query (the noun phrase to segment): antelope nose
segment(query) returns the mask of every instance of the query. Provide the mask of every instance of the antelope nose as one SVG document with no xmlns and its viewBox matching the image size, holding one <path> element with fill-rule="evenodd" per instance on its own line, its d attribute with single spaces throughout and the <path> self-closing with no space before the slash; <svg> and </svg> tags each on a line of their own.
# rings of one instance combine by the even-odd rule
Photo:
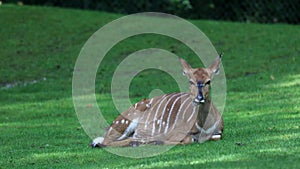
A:
<svg viewBox="0 0 300 169">
<path fill-rule="evenodd" d="M 196 96 L 194 100 L 195 105 L 198 105 L 200 103 L 204 103 L 205 102 L 204 98 L 202 94 L 200 94 Z"/>
<path fill-rule="evenodd" d="M 204 101 L 204 98 L 202 94 L 198 94 L 200 95 L 197 95 L 197 99 L 200 103 L 204 103 L 205 99 Z"/>
</svg>

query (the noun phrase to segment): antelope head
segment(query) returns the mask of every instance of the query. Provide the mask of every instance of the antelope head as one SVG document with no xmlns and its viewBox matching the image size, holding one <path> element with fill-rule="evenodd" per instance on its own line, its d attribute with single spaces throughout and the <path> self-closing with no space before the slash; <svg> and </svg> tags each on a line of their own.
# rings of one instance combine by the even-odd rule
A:
<svg viewBox="0 0 300 169">
<path fill-rule="evenodd" d="M 214 75 L 218 73 L 222 55 L 220 54 L 213 62 L 208 68 L 192 68 L 184 59 L 180 58 L 179 59 L 181 63 L 183 74 L 189 79 L 190 87 L 190 94 L 193 100 L 194 105 L 197 106 L 200 104 L 206 103 L 204 102 L 209 99 L 209 89 L 210 83 L 213 78 Z"/>
</svg>

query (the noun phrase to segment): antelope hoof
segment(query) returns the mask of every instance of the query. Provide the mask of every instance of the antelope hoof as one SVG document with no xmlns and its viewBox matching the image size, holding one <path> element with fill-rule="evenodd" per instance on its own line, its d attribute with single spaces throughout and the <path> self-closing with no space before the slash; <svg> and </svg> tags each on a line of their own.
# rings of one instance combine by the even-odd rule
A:
<svg viewBox="0 0 300 169">
<path fill-rule="evenodd" d="M 221 140 L 222 138 L 222 134 L 221 133 L 217 133 L 213 135 L 212 136 L 210 139 L 211 140 Z"/>
<path fill-rule="evenodd" d="M 106 145 L 102 144 L 102 143 L 104 139 L 103 137 L 99 137 L 95 138 L 91 144 L 89 145 L 94 148 L 98 147 L 103 148 L 101 147 L 106 147 Z"/>
</svg>

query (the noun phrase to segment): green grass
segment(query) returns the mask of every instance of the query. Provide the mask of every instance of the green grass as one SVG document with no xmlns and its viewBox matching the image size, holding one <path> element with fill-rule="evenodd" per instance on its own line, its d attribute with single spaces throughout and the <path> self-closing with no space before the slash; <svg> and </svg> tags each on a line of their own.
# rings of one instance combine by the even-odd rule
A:
<svg viewBox="0 0 300 169">
<path fill-rule="evenodd" d="M 218 50 L 225 53 L 223 63 L 227 79 L 227 100 L 224 114 L 225 128 L 224 139 L 217 142 L 208 142 L 183 146 L 176 146 L 167 152 L 151 158 L 133 159 L 118 156 L 101 149 L 92 149 L 88 146 L 91 140 L 85 133 L 78 120 L 72 103 L 72 77 L 74 64 L 82 46 L 89 37 L 102 26 L 122 16 L 106 13 L 54 8 L 2 5 L 0 9 L 0 44 L 1 48 L 0 77 L 0 168 L 183 168 L 296 168 L 300 166 L 300 58 L 300 26 L 279 24 L 269 25 L 206 21 L 191 21 L 196 25 L 207 35 Z M 97 73 L 96 88 L 98 102 L 108 120 L 112 121 L 117 115 L 110 94 L 110 83 L 113 72 L 119 63 L 129 54 L 140 49 L 155 47 L 166 49 L 192 61 L 196 57 L 187 47 L 172 39 L 156 35 L 145 35 L 128 38 L 117 45 L 110 51 L 101 64 Z M 141 73 L 132 81 L 130 94 L 131 99 L 135 101 L 147 96 L 153 88 L 159 88 L 167 92 L 173 92 L 178 90 L 171 77 L 158 71 L 147 71 Z M 30 84 L 34 80 L 43 79 L 47 79 L 34 84 Z M 13 88 L 4 88 L 9 84 L 15 84 Z M 199 66 L 196 62 L 191 66 Z M 164 83 L 160 83 L 160 79 L 164 79 Z"/>
</svg>

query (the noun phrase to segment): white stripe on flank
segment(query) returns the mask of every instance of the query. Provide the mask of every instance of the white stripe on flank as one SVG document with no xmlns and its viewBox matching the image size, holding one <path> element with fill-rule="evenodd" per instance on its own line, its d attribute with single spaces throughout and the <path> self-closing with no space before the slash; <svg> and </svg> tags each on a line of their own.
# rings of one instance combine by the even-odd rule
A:
<svg viewBox="0 0 300 169">
<path fill-rule="evenodd" d="M 110 127 L 108 131 L 106 132 L 109 133 L 110 133 L 113 128 L 114 127 Z"/>
<path fill-rule="evenodd" d="M 185 115 L 187 111 L 190 107 L 192 103 L 193 102 L 190 102 L 185 109 L 183 114 L 182 117 L 183 121 L 185 119 Z"/>
<path fill-rule="evenodd" d="M 122 140 L 126 138 L 131 134 L 133 133 L 136 128 L 138 123 L 138 119 L 136 119 L 132 120 L 132 121 L 129 125 L 124 132 L 122 136 L 121 136 L 117 139 L 118 141 Z M 127 120 L 126 122 L 128 122 Z"/>
<path fill-rule="evenodd" d="M 155 130 L 155 121 L 157 118 L 157 114 L 160 108 L 160 107 L 166 98 L 167 98 L 169 97 L 165 97 L 168 95 L 164 95 L 164 99 L 161 100 L 163 101 L 161 101 L 156 109 L 156 112 L 153 119 L 152 135 L 153 137 Z"/>
<path fill-rule="evenodd" d="M 137 107 L 137 103 L 134 104 L 134 109 L 138 108 Z"/>
<path fill-rule="evenodd" d="M 167 133 L 170 121 L 171 114 L 173 113 L 177 113 L 180 111 L 174 112 L 173 111 L 173 110 L 175 106 L 179 99 L 180 99 L 187 94 L 183 94 L 179 96 L 173 103 L 169 112 L 168 118 L 167 119 L 167 123 L 165 124 L 167 124 L 164 131 L 165 135 Z"/>
<path fill-rule="evenodd" d="M 145 121 L 145 124 L 144 129 L 146 129 L 147 128 L 149 123 L 148 122 L 149 118 L 153 111 L 154 106 L 150 106 L 152 107 L 150 111 L 148 111 L 148 115 Z M 161 97 L 162 101 L 160 102 L 163 102 L 166 97 L 166 93 L 165 95 L 163 95 L 162 99 Z M 153 98 L 152 98 L 149 103 L 150 104 L 152 104 Z"/>
<path fill-rule="evenodd" d="M 180 110 L 185 106 L 183 105 L 187 102 L 186 101 L 190 100 L 189 95 L 183 102 L 180 106 L 180 107 L 177 114 L 175 119 L 174 122 L 172 129 L 172 131 L 175 127 L 178 120 L 179 115 L 182 111 Z"/>
<path fill-rule="evenodd" d="M 147 103 L 151 105 L 153 101 L 154 98 L 151 98 L 149 103 Z"/>
<path fill-rule="evenodd" d="M 197 107 L 198 106 L 194 106 L 193 109 L 193 113 L 192 113 L 187 121 L 188 123 L 192 118 L 193 116 L 196 111 L 195 111 Z"/>
<path fill-rule="evenodd" d="M 166 103 L 164 108 L 162 112 L 162 114 L 160 120 L 163 121 L 164 119 L 163 118 L 166 111 L 166 109 L 170 101 L 175 97 L 181 94 L 182 93 L 175 93 L 177 94 L 173 94 L 173 96 L 169 97 L 169 99 L 167 103 Z M 159 128 L 158 133 L 160 133 L 162 126 L 162 124 L 160 124 Z M 152 137 L 154 134 L 154 130 L 156 129 L 153 129 L 152 132 Z"/>
</svg>

